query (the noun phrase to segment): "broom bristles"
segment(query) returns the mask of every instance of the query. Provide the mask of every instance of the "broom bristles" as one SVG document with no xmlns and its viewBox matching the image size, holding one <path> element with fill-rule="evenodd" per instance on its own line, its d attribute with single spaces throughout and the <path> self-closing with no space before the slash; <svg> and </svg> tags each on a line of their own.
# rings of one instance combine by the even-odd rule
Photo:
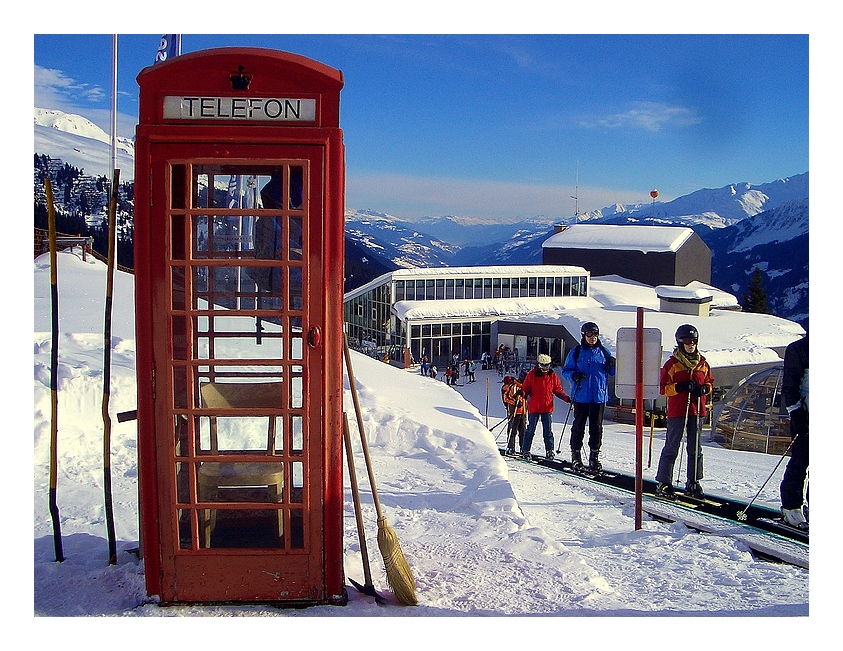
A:
<svg viewBox="0 0 843 651">
<path fill-rule="evenodd" d="M 377 540 L 379 548 L 383 557 L 388 583 L 399 602 L 405 605 L 418 605 L 415 589 L 415 581 L 411 570 L 402 550 L 396 534 L 392 528 L 387 524 L 386 518 L 382 517 L 378 519 L 378 529 Z"/>
</svg>

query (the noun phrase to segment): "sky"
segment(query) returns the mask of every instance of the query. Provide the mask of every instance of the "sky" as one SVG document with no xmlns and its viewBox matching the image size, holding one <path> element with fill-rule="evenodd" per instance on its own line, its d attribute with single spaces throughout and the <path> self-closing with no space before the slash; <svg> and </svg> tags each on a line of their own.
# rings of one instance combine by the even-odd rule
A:
<svg viewBox="0 0 843 651">
<path fill-rule="evenodd" d="M 742 182 L 760 184 L 809 171 L 809 38 L 807 30 L 792 34 L 674 34 L 676 26 L 654 21 L 665 33 L 632 33 L 646 25 L 646 2 L 632 21 L 600 21 L 596 13 L 584 17 L 605 33 L 573 35 L 568 13 L 548 17 L 550 21 L 498 18 L 473 21 L 461 13 L 454 22 L 438 22 L 427 16 L 411 23 L 420 33 L 406 34 L 408 21 L 393 25 L 356 21 L 358 34 L 335 18 L 315 33 L 232 35 L 183 33 L 183 53 L 216 47 L 241 46 L 276 48 L 310 57 L 344 72 L 340 119 L 346 146 L 348 208 L 378 210 L 408 219 L 453 214 L 505 221 L 540 215 L 562 218 L 620 203 L 649 202 L 652 188 L 664 201 L 698 190 Z M 34 34 L 34 106 L 80 113 L 110 131 L 112 34 Z M 138 113 L 136 74 L 153 63 L 161 34 L 118 35 L 118 132 L 132 136 Z M 765 27 L 765 18 L 726 8 L 731 25 Z M 526 23 L 558 34 L 514 33 Z M 306 33 L 309 22 L 278 21 L 279 33 L 294 24 Z M 798 19 L 787 25 L 772 25 L 771 32 L 802 27 Z M 718 20 L 701 20 L 701 26 L 724 27 Z"/>
</svg>

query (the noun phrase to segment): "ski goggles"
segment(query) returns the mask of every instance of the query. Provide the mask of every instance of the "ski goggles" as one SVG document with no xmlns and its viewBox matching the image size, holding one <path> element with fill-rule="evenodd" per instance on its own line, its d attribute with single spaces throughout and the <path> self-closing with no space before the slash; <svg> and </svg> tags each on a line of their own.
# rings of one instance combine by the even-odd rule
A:
<svg viewBox="0 0 843 651">
<path fill-rule="evenodd" d="M 680 340 L 683 344 L 690 345 L 695 345 L 698 343 L 698 339 L 694 338 L 684 338 Z"/>
</svg>

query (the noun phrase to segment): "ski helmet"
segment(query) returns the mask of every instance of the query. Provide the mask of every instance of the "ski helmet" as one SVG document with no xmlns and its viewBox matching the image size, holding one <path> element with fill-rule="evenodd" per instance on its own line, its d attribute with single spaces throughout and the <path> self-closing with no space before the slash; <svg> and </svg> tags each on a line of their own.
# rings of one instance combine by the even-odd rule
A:
<svg viewBox="0 0 843 651">
<path fill-rule="evenodd" d="M 695 327 L 689 324 L 684 324 L 677 329 L 675 337 L 677 345 L 681 345 L 684 339 L 690 338 L 695 340 L 699 339 L 698 331 Z"/>
<path fill-rule="evenodd" d="M 540 368 L 545 369 L 549 368 L 551 363 L 551 359 L 549 355 L 545 354 L 538 354 L 537 361 Z"/>
<path fill-rule="evenodd" d="M 599 329 L 598 325 L 594 322 L 587 322 L 582 325 L 581 332 L 584 337 L 587 333 L 594 332 L 599 336 Z"/>
</svg>

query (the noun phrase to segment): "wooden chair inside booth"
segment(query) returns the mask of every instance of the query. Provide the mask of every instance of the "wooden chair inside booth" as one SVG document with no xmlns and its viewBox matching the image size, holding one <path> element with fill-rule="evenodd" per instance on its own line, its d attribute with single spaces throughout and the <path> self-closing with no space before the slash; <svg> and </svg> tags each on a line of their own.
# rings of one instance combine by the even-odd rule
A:
<svg viewBox="0 0 843 651">
<path fill-rule="evenodd" d="M 284 477 L 283 464 L 278 462 L 203 462 L 197 470 L 199 502 L 216 502 L 220 488 L 267 488 L 269 501 L 279 503 L 283 502 L 283 489 Z M 278 411 L 283 405 L 279 382 L 253 383 L 219 383 L 209 382 L 201 386 L 200 391 L 203 409 L 264 409 Z M 210 547 L 211 536 L 216 525 L 216 509 L 200 510 L 200 531 L 205 547 Z M 275 456 L 276 420 L 275 415 L 269 415 L 266 452 L 270 456 Z M 210 416 L 210 451 L 213 456 L 219 454 L 217 416 Z M 277 509 L 277 528 L 279 537 L 283 537 L 283 510 Z"/>
</svg>

